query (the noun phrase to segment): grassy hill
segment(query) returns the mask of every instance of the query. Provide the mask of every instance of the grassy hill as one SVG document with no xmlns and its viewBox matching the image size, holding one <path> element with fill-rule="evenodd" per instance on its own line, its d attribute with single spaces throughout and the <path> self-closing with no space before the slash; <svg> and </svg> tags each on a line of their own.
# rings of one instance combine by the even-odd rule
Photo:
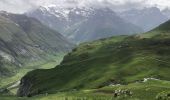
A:
<svg viewBox="0 0 170 100">
<path fill-rule="evenodd" d="M 99 89 L 103 87 L 108 86 L 112 84 L 121 84 L 125 85 L 140 81 L 141 81 L 145 78 L 153 78 L 170 81 L 170 77 L 169 73 L 170 69 L 169 63 L 170 59 L 170 34 L 168 26 L 170 22 L 166 22 L 168 23 L 163 24 L 157 28 L 149 32 L 140 35 L 126 36 L 119 36 L 100 40 L 88 43 L 84 43 L 79 46 L 66 56 L 60 65 L 55 68 L 46 70 L 37 70 L 30 72 L 22 78 L 19 93 L 20 96 L 29 96 L 37 94 L 46 93 L 56 93 L 59 91 L 82 90 L 87 89 Z"/>
</svg>

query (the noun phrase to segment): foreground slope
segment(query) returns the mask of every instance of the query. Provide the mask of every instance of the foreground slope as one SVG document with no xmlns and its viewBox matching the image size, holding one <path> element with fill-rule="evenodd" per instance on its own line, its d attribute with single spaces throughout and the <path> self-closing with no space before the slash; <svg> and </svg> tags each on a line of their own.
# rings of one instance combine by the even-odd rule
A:
<svg viewBox="0 0 170 100">
<path fill-rule="evenodd" d="M 98 89 L 92 89 L 88 90 L 76 91 L 59 92 L 51 94 L 46 94 L 48 93 L 37 95 L 37 96 L 26 98 L 28 97 L 19 97 L 4 95 L 0 95 L 0 99 L 5 100 L 168 100 L 170 91 L 169 85 L 170 87 L 170 81 L 159 80 L 155 79 L 145 79 L 145 81 L 133 83 L 126 85 L 112 85 L 108 86 Z M 131 94 L 130 95 L 122 92 L 117 97 L 114 93 L 114 91 L 130 91 Z"/>
<path fill-rule="evenodd" d="M 26 17 L 25 15 L 21 15 L 13 14 L 5 12 L 0 12 L 0 64 L 1 62 L 0 71 L 0 77 L 4 77 L 9 76 L 13 73 L 16 72 L 16 69 L 20 68 L 34 62 L 39 61 L 49 57 L 46 55 L 54 55 L 61 52 L 68 52 L 73 46 L 69 41 L 60 34 L 57 32 L 49 28 L 42 24 L 37 20 L 33 18 Z"/>
<path fill-rule="evenodd" d="M 141 35 L 125 36 L 121 36 L 95 41 L 94 42 L 81 44 L 78 48 L 75 49 L 65 57 L 63 61 L 60 65 L 53 69 L 47 70 L 37 70 L 30 72 L 22 78 L 20 88 L 18 92 L 19 96 L 28 96 L 47 92 L 51 93 L 60 91 L 86 89 L 90 89 L 99 88 L 113 84 L 125 84 L 132 83 L 138 81 L 139 82 L 145 78 L 155 78 L 165 80 L 170 80 L 170 76 L 169 74 L 170 68 L 169 64 L 170 58 L 170 34 L 169 30 L 170 30 L 169 26 L 170 22 L 167 22 L 154 30 L 150 32 Z"/>
</svg>

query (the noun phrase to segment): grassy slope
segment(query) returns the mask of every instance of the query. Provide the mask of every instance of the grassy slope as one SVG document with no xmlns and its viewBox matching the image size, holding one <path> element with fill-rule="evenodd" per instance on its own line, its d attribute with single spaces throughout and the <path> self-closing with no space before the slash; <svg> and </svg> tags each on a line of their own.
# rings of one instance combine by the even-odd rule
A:
<svg viewBox="0 0 170 100">
<path fill-rule="evenodd" d="M 107 86 L 114 83 L 128 84 L 130 85 L 121 86 L 117 88 L 128 88 L 135 92 L 135 98 L 145 98 L 146 100 L 150 99 L 154 97 L 159 93 L 163 91 L 169 91 L 169 83 L 163 81 L 157 82 L 152 82 L 147 84 L 143 84 L 133 83 L 144 78 L 152 77 L 164 80 L 170 80 L 170 76 L 169 74 L 170 70 L 169 66 L 170 56 L 170 33 L 167 26 L 167 22 L 165 24 L 150 32 L 141 35 L 129 36 L 122 36 L 105 39 L 97 41 L 90 43 L 86 43 L 82 44 L 77 48 L 73 50 L 73 52 L 68 54 L 60 65 L 53 69 L 43 70 L 36 70 L 27 74 L 23 79 L 35 79 L 32 81 L 33 85 L 30 90 L 30 94 L 34 94 L 39 93 L 56 93 L 59 91 L 71 90 L 75 89 L 79 90 L 94 89 L 94 88 L 98 89 L 104 86 Z M 150 91 L 146 92 L 145 90 Z"/>
<path fill-rule="evenodd" d="M 40 93 L 45 91 L 52 92 L 67 90 L 72 89 L 79 89 L 98 88 L 107 85 L 111 83 L 118 83 L 125 84 L 148 77 L 153 77 L 165 80 L 170 80 L 169 72 L 170 70 L 169 66 L 170 56 L 170 49 L 169 45 L 170 39 L 157 39 L 153 38 L 149 39 L 141 39 L 135 36 L 127 37 L 122 36 L 122 41 L 120 43 L 113 38 L 96 42 L 91 43 L 83 44 L 76 49 L 71 53 L 67 55 L 61 65 L 56 68 L 44 71 L 38 70 L 29 73 L 23 78 L 34 78 L 33 86 L 31 88 L 31 93 L 35 93 L 38 90 Z"/>
<path fill-rule="evenodd" d="M 164 93 L 165 95 L 170 92 L 170 83 L 169 81 L 153 80 L 149 80 L 146 82 L 137 83 L 133 83 L 126 85 L 112 86 L 108 86 L 98 89 L 87 90 L 77 91 L 64 92 L 53 94 L 43 94 L 33 97 L 29 98 L 25 97 L 21 98 L 12 96 L 0 96 L 0 99 L 5 100 L 41 100 L 155 100 L 159 94 L 160 94 Z M 127 96 L 123 94 L 118 97 L 114 97 L 113 92 L 113 91 L 117 90 L 128 90 L 132 92 L 132 96 Z"/>
</svg>

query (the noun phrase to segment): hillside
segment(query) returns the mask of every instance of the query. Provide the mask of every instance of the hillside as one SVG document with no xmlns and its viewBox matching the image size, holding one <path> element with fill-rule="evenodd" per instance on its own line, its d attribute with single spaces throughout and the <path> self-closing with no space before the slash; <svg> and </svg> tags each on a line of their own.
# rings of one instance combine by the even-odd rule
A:
<svg viewBox="0 0 170 100">
<path fill-rule="evenodd" d="M 169 36 L 170 30 L 170 20 L 162 24 L 156 28 L 150 31 L 143 34 L 138 35 L 142 38 L 154 38 L 165 39 L 169 39 L 170 37 L 169 38 L 170 34 Z"/>
<path fill-rule="evenodd" d="M 170 81 L 170 77 L 169 73 L 170 69 L 169 67 L 170 53 L 170 40 L 169 35 L 170 35 L 168 26 L 170 22 L 166 22 L 168 23 L 163 24 L 157 28 L 152 31 L 145 33 L 141 35 L 123 36 L 118 36 L 110 38 L 100 40 L 88 43 L 84 43 L 79 46 L 66 56 L 60 65 L 53 69 L 45 70 L 37 70 L 30 72 L 25 76 L 21 80 L 21 85 L 17 95 L 22 96 L 29 96 L 44 93 L 55 93 L 59 91 L 75 90 L 90 89 L 98 89 L 102 87 L 111 85 L 112 84 L 121 84 L 125 85 L 131 83 L 141 81 L 145 78 L 153 78 Z M 158 35 L 153 35 L 156 31 Z M 157 36 L 162 36 L 158 38 Z"/>
<path fill-rule="evenodd" d="M 62 8 L 54 6 L 49 6 L 51 7 L 41 7 L 39 8 L 26 13 L 27 16 L 30 16 L 39 19 L 41 22 L 55 30 L 58 30 L 59 28 L 59 32 L 63 35 L 67 37 L 73 41 L 77 43 L 80 43 L 95 40 L 112 36 L 126 34 L 131 34 L 143 32 L 143 30 L 139 27 L 124 20 L 118 16 L 117 15 L 116 13 L 109 8 L 105 8 L 85 7 L 66 8 Z"/>
<path fill-rule="evenodd" d="M 54 56 L 60 53 L 68 52 L 74 45 L 71 43 L 59 33 L 53 30 L 42 24 L 37 20 L 33 18 L 30 18 L 24 15 L 14 14 L 9 13 L 5 12 L 0 12 L 0 64 L 1 62 L 0 71 L 0 77 L 3 77 L 10 76 L 17 72 L 17 69 L 22 68 L 29 65 L 29 64 L 33 64 L 34 62 L 38 62 L 42 60 L 46 60 L 48 59 L 50 55 L 55 55 Z"/>
</svg>

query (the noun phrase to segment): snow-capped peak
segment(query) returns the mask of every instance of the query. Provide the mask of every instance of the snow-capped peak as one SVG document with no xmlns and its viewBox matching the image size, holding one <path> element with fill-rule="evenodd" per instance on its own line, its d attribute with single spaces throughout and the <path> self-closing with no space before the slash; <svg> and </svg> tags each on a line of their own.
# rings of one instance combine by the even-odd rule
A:
<svg viewBox="0 0 170 100">
<path fill-rule="evenodd" d="M 94 9 L 90 7 L 80 7 L 66 8 L 61 6 L 53 5 L 49 5 L 47 6 L 38 8 L 44 13 L 47 13 L 48 11 L 48 13 L 57 17 L 65 18 L 65 19 L 69 20 L 70 14 L 74 14 L 82 16 L 87 17 L 91 14 L 93 13 Z"/>
<path fill-rule="evenodd" d="M 52 4 L 50 5 L 44 7 L 57 7 L 57 5 Z"/>
</svg>

